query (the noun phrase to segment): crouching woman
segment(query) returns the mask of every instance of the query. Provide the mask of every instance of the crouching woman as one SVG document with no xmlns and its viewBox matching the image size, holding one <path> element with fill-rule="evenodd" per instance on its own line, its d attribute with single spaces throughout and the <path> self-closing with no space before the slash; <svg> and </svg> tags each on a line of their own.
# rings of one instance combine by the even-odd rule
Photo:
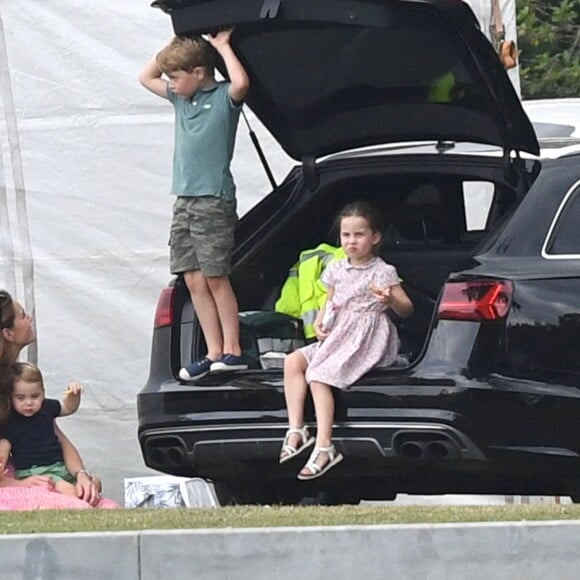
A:
<svg viewBox="0 0 580 580">
<path fill-rule="evenodd" d="M 36 339 L 31 317 L 26 313 L 18 301 L 14 300 L 8 292 L 0 289 L 0 436 L 2 432 L 2 425 L 9 417 L 11 406 L 11 396 L 13 381 L 12 365 L 16 362 L 22 350 Z M 101 481 L 88 473 L 77 450 L 54 421 L 54 430 L 62 448 L 64 462 L 68 471 L 75 476 L 75 489 L 77 498 L 86 502 L 92 506 L 96 506 L 101 500 Z M 9 464 L 0 468 L 0 488 L 17 486 L 53 488 L 52 478 L 45 475 L 33 475 L 20 480 L 15 478 L 13 467 Z M 0 489 L 0 501 L 3 491 Z"/>
</svg>

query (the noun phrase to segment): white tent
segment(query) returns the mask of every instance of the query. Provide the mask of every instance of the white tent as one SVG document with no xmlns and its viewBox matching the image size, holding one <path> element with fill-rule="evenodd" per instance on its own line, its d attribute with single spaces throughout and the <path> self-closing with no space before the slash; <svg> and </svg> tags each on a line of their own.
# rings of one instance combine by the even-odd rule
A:
<svg viewBox="0 0 580 580">
<path fill-rule="evenodd" d="M 136 78 L 143 64 L 173 36 L 169 16 L 150 7 L 147 0 L 83 2 L 76 0 L 0 0 L 0 151 L 0 286 L 14 293 L 35 316 L 38 337 L 37 350 L 27 354 L 42 367 L 49 396 L 60 397 L 70 379 L 80 380 L 86 387 L 80 411 L 59 423 L 79 448 L 88 468 L 103 475 L 107 495 L 121 502 L 123 478 L 147 474 L 137 444 L 136 395 L 147 379 L 153 316 L 159 292 L 169 279 L 167 242 L 172 200 L 169 191 L 172 145 L 172 107 L 141 89 Z M 271 188 L 241 122 L 233 168 L 241 215 Z M 279 181 L 292 163 L 257 122 L 254 126 Z M 481 12 L 490 14 L 482 3 Z"/>
</svg>

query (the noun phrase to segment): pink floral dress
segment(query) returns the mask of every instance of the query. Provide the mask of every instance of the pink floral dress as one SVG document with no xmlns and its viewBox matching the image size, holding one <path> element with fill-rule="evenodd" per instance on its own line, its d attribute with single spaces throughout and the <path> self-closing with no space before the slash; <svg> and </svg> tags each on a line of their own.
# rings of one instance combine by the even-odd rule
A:
<svg viewBox="0 0 580 580">
<path fill-rule="evenodd" d="M 374 257 L 362 266 L 351 265 L 347 258 L 329 264 L 322 275 L 322 281 L 329 288 L 334 288 L 334 295 L 331 302 L 336 314 L 329 336 L 323 341 L 312 344 L 300 349 L 308 363 L 306 374 L 306 380 L 309 384 L 314 381 L 324 383 L 342 389 L 350 386 L 368 371 L 377 366 L 389 366 L 395 362 L 399 349 L 399 340 L 396 327 L 384 311 L 384 306 L 371 292 L 371 287 L 375 286 L 383 289 L 400 283 L 396 269 L 379 258 Z"/>
</svg>

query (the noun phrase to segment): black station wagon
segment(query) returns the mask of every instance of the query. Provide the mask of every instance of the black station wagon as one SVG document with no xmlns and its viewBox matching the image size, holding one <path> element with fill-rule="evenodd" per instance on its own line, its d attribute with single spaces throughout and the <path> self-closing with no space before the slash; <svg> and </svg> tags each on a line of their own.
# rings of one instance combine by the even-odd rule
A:
<svg viewBox="0 0 580 580">
<path fill-rule="evenodd" d="M 541 160 L 535 133 L 497 57 L 467 5 L 456 1 L 332 0 L 162 0 L 155 3 L 170 14 L 176 34 L 197 34 L 235 25 L 232 43 L 252 81 L 247 103 L 298 166 L 241 220 L 238 226 L 231 279 L 242 311 L 272 311 L 288 273 L 301 251 L 324 242 L 338 244 L 332 220 L 347 202 L 362 198 L 372 201 L 385 215 L 381 257 L 396 266 L 415 308 L 414 316 L 397 322 L 401 341 L 401 364 L 373 370 L 346 390 L 336 392 L 334 443 L 346 459 L 323 478 L 308 483 L 296 480 L 297 465 L 278 465 L 278 455 L 287 424 L 281 368 L 260 368 L 209 376 L 191 385 L 178 380 L 182 365 L 204 354 L 203 339 L 184 282 L 178 276 L 161 294 L 155 320 L 149 381 L 138 395 L 139 439 L 146 465 L 163 472 L 212 480 L 221 502 L 296 502 L 312 496 L 338 502 L 393 498 L 397 492 L 429 494 L 459 493 L 580 495 L 580 148 L 569 147 L 559 158 Z M 315 426 L 312 404 L 307 405 L 306 423 Z"/>
</svg>

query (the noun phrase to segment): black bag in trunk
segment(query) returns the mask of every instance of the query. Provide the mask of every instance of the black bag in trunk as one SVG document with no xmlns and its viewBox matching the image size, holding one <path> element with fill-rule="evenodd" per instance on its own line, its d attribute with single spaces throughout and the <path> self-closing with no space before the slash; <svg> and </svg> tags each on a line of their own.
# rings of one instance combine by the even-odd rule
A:
<svg viewBox="0 0 580 580">
<path fill-rule="evenodd" d="M 283 368 L 283 362 L 285 355 L 305 345 L 302 321 L 289 315 L 272 311 L 247 311 L 239 313 L 240 329 L 240 343 L 242 350 L 242 354 L 249 364 L 249 368 Z"/>
</svg>

